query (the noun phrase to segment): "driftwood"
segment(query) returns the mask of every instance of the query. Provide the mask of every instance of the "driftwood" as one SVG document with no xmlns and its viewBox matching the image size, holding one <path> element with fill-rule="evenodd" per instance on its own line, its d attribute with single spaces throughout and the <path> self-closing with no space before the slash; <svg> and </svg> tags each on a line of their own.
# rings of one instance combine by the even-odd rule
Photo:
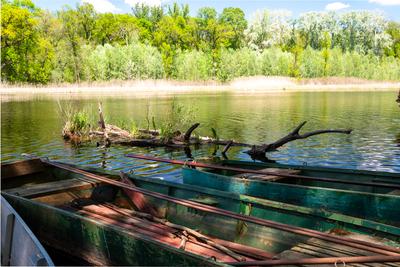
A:
<svg viewBox="0 0 400 267">
<path fill-rule="evenodd" d="M 91 134 L 96 135 L 104 135 L 104 133 L 108 133 L 108 139 L 110 143 L 130 146 L 147 147 L 159 147 L 184 148 L 193 145 L 223 145 L 225 146 L 222 152 L 224 156 L 232 146 L 250 147 L 251 149 L 245 152 L 254 158 L 261 159 L 265 158 L 265 153 L 276 150 L 287 143 L 295 140 L 304 139 L 316 135 L 328 133 L 336 133 L 349 134 L 353 131 L 350 129 L 336 129 L 318 130 L 300 134 L 300 131 L 307 121 L 304 121 L 291 132 L 287 135 L 272 143 L 259 145 L 253 145 L 245 143 L 236 142 L 232 140 L 222 140 L 205 137 L 191 137 L 191 133 L 201 124 L 197 123 L 193 124 L 183 135 L 177 130 L 176 136 L 170 139 L 164 139 L 159 137 L 159 133 L 156 131 L 146 132 L 150 134 L 149 138 L 143 139 L 138 139 L 131 136 L 130 133 L 115 126 L 111 125 L 106 125 L 105 131 L 92 131 Z"/>
<path fill-rule="evenodd" d="M 131 134 L 127 131 L 120 128 L 114 125 L 110 125 L 106 124 L 104 130 L 98 131 L 99 130 L 90 131 L 89 134 L 93 137 L 104 137 L 109 143 L 122 145 L 144 147 L 162 147 L 181 148 L 192 145 L 199 144 L 202 142 L 201 139 L 195 137 L 191 137 L 192 132 L 201 124 L 195 122 L 183 135 L 180 131 L 176 131 L 174 136 L 171 138 L 164 138 L 160 137 L 160 132 L 153 130 L 152 131 L 141 129 L 138 131 L 149 135 L 145 138 L 137 138 Z"/>
<path fill-rule="evenodd" d="M 102 108 L 102 104 L 103 103 L 99 102 L 99 108 L 98 106 L 99 114 L 99 119 L 98 123 L 103 133 L 103 136 L 105 140 L 105 146 L 108 147 L 111 145 L 111 142 L 108 135 L 108 131 L 106 130 L 106 126 L 103 115 Z"/>
<path fill-rule="evenodd" d="M 260 145 L 255 145 L 248 151 L 246 153 L 254 157 L 260 157 L 264 156 L 265 158 L 265 153 L 268 152 L 277 150 L 280 147 L 284 145 L 289 142 L 296 140 L 303 139 L 316 135 L 327 133 L 336 133 L 349 134 L 353 131 L 351 129 L 347 129 L 343 130 L 339 129 L 317 130 L 301 134 L 299 132 L 303 126 L 308 122 L 306 120 L 300 124 L 291 132 L 287 135 L 276 141 L 272 143 Z"/>
<path fill-rule="evenodd" d="M 222 154 L 225 158 L 227 151 L 233 146 L 248 147 L 251 149 L 245 152 L 255 159 L 268 160 L 265 155 L 267 152 L 274 151 L 281 147 L 287 143 L 295 140 L 304 139 L 316 135 L 327 133 L 336 133 L 349 134 L 353 131 L 350 129 L 338 129 L 318 130 L 300 134 L 299 132 L 306 123 L 306 120 L 300 124 L 291 132 L 273 143 L 257 145 L 237 142 L 233 140 L 221 140 L 216 136 L 215 129 L 214 132 L 215 138 L 205 137 L 192 137 L 193 131 L 199 127 L 200 123 L 195 123 L 183 133 L 177 130 L 171 138 L 162 137 L 159 130 L 139 129 L 139 132 L 145 136 L 138 137 L 114 125 L 105 124 L 101 103 L 99 103 L 99 123 L 98 121 L 99 130 L 94 130 L 89 132 L 89 136 L 92 138 L 99 138 L 104 141 L 104 146 L 107 147 L 113 144 L 142 147 L 164 147 L 176 149 L 185 149 L 185 152 L 192 145 L 220 145 L 224 146 Z"/>
</svg>

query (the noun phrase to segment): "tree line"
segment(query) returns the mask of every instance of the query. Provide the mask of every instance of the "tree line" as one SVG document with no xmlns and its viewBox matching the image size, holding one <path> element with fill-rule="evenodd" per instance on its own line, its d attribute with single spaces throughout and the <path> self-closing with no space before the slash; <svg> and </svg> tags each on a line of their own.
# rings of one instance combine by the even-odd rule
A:
<svg viewBox="0 0 400 267">
<path fill-rule="evenodd" d="M 79 4 L 74 8 L 66 6 L 54 13 L 38 8 L 29 0 L 2 1 L 1 16 L 1 73 L 3 81 L 36 83 L 61 82 L 73 82 L 103 80 L 151 79 L 208 80 L 212 79 L 224 81 L 242 76 L 263 75 L 277 75 L 297 77 L 318 77 L 331 76 L 354 77 L 382 80 L 400 80 L 400 23 L 387 21 L 382 14 L 368 11 L 354 11 L 338 14 L 334 12 L 307 12 L 294 19 L 287 11 L 257 10 L 248 22 L 241 8 L 231 7 L 224 8 L 220 14 L 212 6 L 199 9 L 196 16 L 191 16 L 189 6 L 175 3 L 168 6 L 151 7 L 138 3 L 129 14 L 98 13 L 90 3 Z"/>
</svg>

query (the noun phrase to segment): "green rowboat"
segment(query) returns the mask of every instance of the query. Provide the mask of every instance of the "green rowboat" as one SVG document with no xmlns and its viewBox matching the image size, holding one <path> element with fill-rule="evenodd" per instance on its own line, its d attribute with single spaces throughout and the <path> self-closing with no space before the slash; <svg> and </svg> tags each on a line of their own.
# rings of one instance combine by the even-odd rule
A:
<svg viewBox="0 0 400 267">
<path fill-rule="evenodd" d="M 264 175 L 255 175 L 240 174 L 233 172 L 221 171 L 210 169 L 196 169 L 184 167 L 182 171 L 184 184 L 194 185 L 258 197 L 274 201 L 278 201 L 301 206 L 339 213 L 359 218 L 365 220 L 369 220 L 400 227 L 400 195 L 392 191 L 385 193 L 380 193 L 360 192 L 348 185 L 346 189 L 339 189 L 328 187 L 324 184 L 316 181 L 299 182 L 289 178 L 282 178 L 271 175 L 266 175 L 267 179 L 263 179 Z M 241 164 L 241 168 L 246 167 Z"/>
<path fill-rule="evenodd" d="M 255 265 L 254 260 L 263 260 L 262 265 L 279 264 L 295 264 L 301 259 L 302 263 L 314 262 L 329 263 L 337 262 L 339 257 L 358 256 L 345 261 L 350 262 L 400 262 L 400 250 L 385 245 L 356 240 L 282 224 L 225 211 L 212 206 L 213 202 L 204 205 L 200 200 L 189 201 L 164 195 L 143 189 L 141 183 L 159 190 L 170 190 L 169 195 L 187 194 L 188 190 L 180 187 L 171 187 L 161 181 L 152 184 L 148 179 L 133 179 L 136 186 L 129 186 L 111 179 L 85 172 L 64 164 L 30 160 L 2 166 L 2 179 L 3 195 L 27 223 L 42 242 L 64 252 L 84 259 L 92 264 L 123 265 L 219 265 L 226 263 L 234 265 Z M 132 210 L 131 203 L 124 190 L 143 193 L 145 202 L 156 210 L 159 218 L 166 219 L 169 224 L 160 219 L 164 224 L 135 217 L 139 213 Z M 205 239 L 194 238 L 183 231 L 171 231 L 171 225 L 181 225 L 181 229 L 196 229 Z M 375 266 L 396 266 L 391 263 L 383 263 Z M 204 243 L 200 241 L 208 240 L 213 242 Z M 224 197 L 218 197 L 221 203 Z M 238 254 L 241 262 L 237 260 Z M 110 190 L 115 193 L 110 195 Z M 191 233 L 196 231 L 186 230 Z"/>
<path fill-rule="evenodd" d="M 184 184 L 194 185 L 247 195 L 285 203 L 344 214 L 364 220 L 368 220 L 398 227 L 400 226 L 400 214 L 398 210 L 400 203 L 400 184 L 396 183 L 398 174 L 336 169 L 293 166 L 288 165 L 249 163 L 237 161 L 223 161 L 218 164 L 211 164 L 196 162 L 185 162 L 177 160 L 158 158 L 142 155 L 128 154 L 127 157 L 168 163 L 185 165 L 182 171 Z M 371 193 L 371 189 L 380 189 L 379 193 Z M 354 190 L 356 186 L 360 190 Z M 365 192 L 360 189 L 364 188 Z"/>
<path fill-rule="evenodd" d="M 382 183 L 400 186 L 400 173 L 361 170 L 337 168 L 325 167 L 316 167 L 305 165 L 295 165 L 274 163 L 251 162 L 232 160 L 224 160 L 217 163 L 222 166 L 256 170 L 268 169 L 277 170 L 288 170 L 300 175 L 311 177 L 323 177 L 332 178 L 336 180 L 355 181 L 369 183 Z M 352 184 L 352 185 L 335 182 L 326 182 L 318 180 L 313 180 L 290 178 L 282 178 L 279 182 L 286 183 L 291 183 L 300 185 L 332 188 L 356 191 L 372 193 L 391 194 L 400 194 L 400 190 L 388 187 L 384 187 Z M 225 172 L 226 175 L 231 175 L 236 173 Z"/>
</svg>

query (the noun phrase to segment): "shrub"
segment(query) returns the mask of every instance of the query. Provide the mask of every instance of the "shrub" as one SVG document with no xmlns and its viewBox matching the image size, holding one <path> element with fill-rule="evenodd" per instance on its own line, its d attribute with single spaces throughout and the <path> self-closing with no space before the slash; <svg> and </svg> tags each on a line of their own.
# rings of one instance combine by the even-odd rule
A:
<svg viewBox="0 0 400 267">
<path fill-rule="evenodd" d="M 190 51 L 183 51 L 185 52 L 180 51 L 178 52 L 174 62 L 174 77 L 180 80 L 189 80 L 194 81 L 211 79 L 212 75 L 212 60 L 210 55 L 202 51 L 192 50 Z"/>
<path fill-rule="evenodd" d="M 281 76 L 289 76 L 290 72 L 290 67 L 295 57 L 291 53 L 282 51 L 280 48 L 271 48 L 263 51 L 259 58 L 259 62 L 260 70 L 262 75 Z"/>
<path fill-rule="evenodd" d="M 85 61 L 87 75 L 90 80 L 108 80 L 115 79 L 119 80 L 138 79 L 158 79 L 164 77 L 164 72 L 161 55 L 157 49 L 151 46 L 139 43 L 136 43 L 124 46 L 117 45 L 113 46 L 109 44 L 102 46 L 97 46 L 88 56 Z"/>
<path fill-rule="evenodd" d="M 257 52 L 254 51 L 248 48 L 242 48 L 237 50 L 228 49 L 230 50 L 223 49 L 221 52 L 221 57 L 219 67 L 217 74 L 218 79 L 222 81 L 230 80 L 237 77 L 246 76 L 253 76 L 259 74 L 258 66 L 257 61 Z"/>
<path fill-rule="evenodd" d="M 304 78 L 309 78 L 320 77 L 324 76 L 324 59 L 321 52 L 317 50 L 315 50 L 310 47 L 306 48 L 308 49 L 305 49 L 302 55 L 300 62 L 300 76 Z"/>
</svg>

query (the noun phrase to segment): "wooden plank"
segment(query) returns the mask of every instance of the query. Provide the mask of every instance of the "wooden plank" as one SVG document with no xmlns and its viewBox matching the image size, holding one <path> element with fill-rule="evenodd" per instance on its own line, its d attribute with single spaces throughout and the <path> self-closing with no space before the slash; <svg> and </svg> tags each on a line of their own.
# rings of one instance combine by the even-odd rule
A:
<svg viewBox="0 0 400 267">
<path fill-rule="evenodd" d="M 1 167 L 1 178 L 2 180 L 19 176 L 22 176 L 35 173 L 44 171 L 45 167 L 43 163 L 38 159 L 29 159 L 31 160 L 26 160 L 14 162 L 12 163 L 2 164 Z"/>
<path fill-rule="evenodd" d="M 87 189 L 95 186 L 98 183 L 94 182 L 85 181 L 74 179 L 67 179 L 69 180 L 64 180 L 45 183 L 33 185 L 25 186 L 4 190 L 7 193 L 31 198 L 36 197 L 47 194 L 52 194 L 57 193 L 68 190 Z"/>
<path fill-rule="evenodd" d="M 328 242 L 314 238 L 311 238 L 305 242 L 300 243 L 294 246 L 290 249 L 286 250 L 279 254 L 279 258 L 292 259 L 297 259 L 314 257 L 318 258 L 335 257 L 372 256 L 376 256 L 378 254 L 373 253 L 363 250 L 352 248 L 345 245 L 337 244 L 330 242 Z M 384 267 L 397 266 L 390 263 L 372 263 L 364 264 L 358 263 L 360 264 L 355 264 L 347 265 L 345 266 L 364 267 Z"/>
</svg>

